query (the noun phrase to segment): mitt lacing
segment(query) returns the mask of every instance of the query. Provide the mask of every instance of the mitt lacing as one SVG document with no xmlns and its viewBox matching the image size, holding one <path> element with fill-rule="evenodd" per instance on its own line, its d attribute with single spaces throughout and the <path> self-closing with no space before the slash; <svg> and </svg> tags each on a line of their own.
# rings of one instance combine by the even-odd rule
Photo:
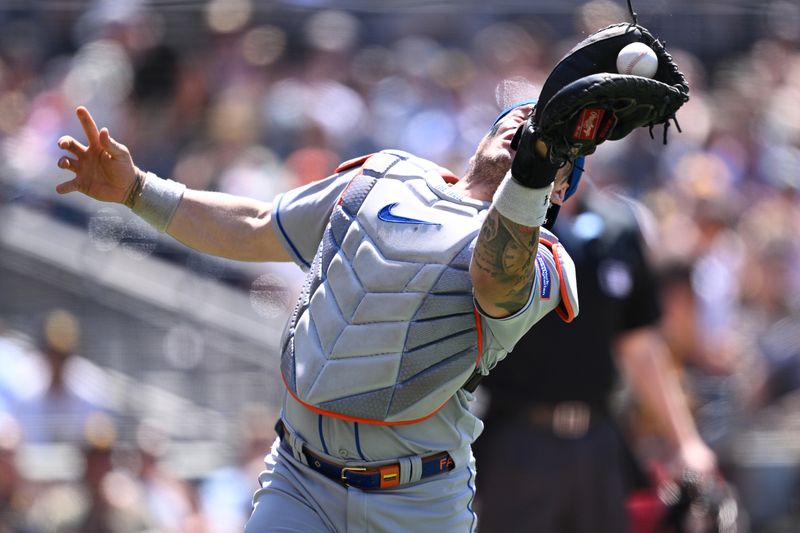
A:
<svg viewBox="0 0 800 533">
<path fill-rule="evenodd" d="M 663 131 L 663 143 L 665 146 L 668 142 L 668 130 L 670 126 L 670 121 L 673 121 L 679 133 L 682 133 L 682 130 L 675 114 L 671 114 L 673 115 L 668 116 L 665 122 L 663 122 L 664 126 Z M 654 139 L 653 129 L 658 124 L 650 123 L 648 129 L 651 139 Z"/>
</svg>

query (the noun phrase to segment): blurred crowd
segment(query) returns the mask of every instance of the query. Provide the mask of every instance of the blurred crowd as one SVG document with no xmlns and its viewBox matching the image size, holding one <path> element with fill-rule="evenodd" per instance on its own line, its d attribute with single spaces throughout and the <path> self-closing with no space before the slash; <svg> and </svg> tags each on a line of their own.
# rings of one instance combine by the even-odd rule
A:
<svg viewBox="0 0 800 533">
<path fill-rule="evenodd" d="M 242 405 L 230 438 L 235 444 L 233 457 L 210 466 L 199 476 L 179 476 L 166 460 L 174 442 L 165 420 L 144 417 L 137 421 L 132 436 L 124 433 L 125 414 L 113 408 L 103 392 L 102 378 L 80 354 L 84 329 L 77 315 L 57 307 L 40 318 L 40 330 L 35 340 L 8 330 L 0 335 L 0 533 L 39 532 L 101 533 L 145 531 L 172 532 L 240 532 L 250 511 L 255 481 L 263 466 L 263 457 L 275 438 L 273 426 L 277 413 L 267 405 Z"/>
<path fill-rule="evenodd" d="M 28 205 L 74 224 L 86 224 L 91 215 L 81 203 L 55 195 L 54 185 L 67 177 L 56 168 L 58 138 L 65 133 L 82 138 L 73 109 L 82 104 L 131 151 L 138 166 L 198 189 L 212 189 L 269 200 L 278 192 L 326 176 L 341 161 L 390 146 L 435 160 L 458 174 L 501 107 L 530 94 L 531 86 L 540 86 L 559 57 L 583 36 L 609 23 L 629 20 L 621 2 L 594 0 L 558 16 L 415 11 L 394 13 L 333 9 L 324 2 L 289 2 L 281 7 L 244 0 L 180 2 L 87 1 L 0 8 L 0 205 Z M 603 144 L 587 163 L 585 186 L 617 190 L 637 206 L 662 284 L 665 335 L 703 436 L 719 456 L 722 471 L 735 487 L 755 531 L 798 531 L 800 514 L 800 270 L 800 6 L 778 1 L 759 7 L 758 25 L 712 57 L 689 45 L 704 42 L 696 36 L 669 47 L 690 81 L 691 101 L 677 114 L 681 131 L 671 128 L 664 146 L 661 131 L 642 130 L 623 140 Z M 0 343 L 0 531 L 238 531 L 247 515 L 259 461 L 271 442 L 271 413 L 248 413 L 247 434 L 235 435 L 242 447 L 241 462 L 194 479 L 181 479 L 159 463 L 159 451 L 168 443 L 168 431 L 144 420 L 134 442 L 122 442 L 115 437 L 114 412 L 90 401 L 80 380 L 66 379 L 67 362 L 80 346 L 79 328 L 70 314 L 59 310 L 43 319 L 35 355 L 22 356 L 11 332 Z M 83 466 L 66 480 L 26 476 L 25 463 L 39 442 L 79 442 Z M 645 413 L 625 409 L 632 446 L 642 459 L 658 453 Z M 658 19 L 640 13 L 640 21 L 658 33 Z M 676 44 L 682 36 L 659 35 Z"/>
</svg>

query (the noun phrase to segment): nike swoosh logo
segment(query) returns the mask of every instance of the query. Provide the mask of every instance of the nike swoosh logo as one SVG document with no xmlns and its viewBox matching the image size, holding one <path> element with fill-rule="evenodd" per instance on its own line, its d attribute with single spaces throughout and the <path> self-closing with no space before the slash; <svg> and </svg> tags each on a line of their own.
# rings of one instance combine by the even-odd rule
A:
<svg viewBox="0 0 800 533">
<path fill-rule="evenodd" d="M 378 211 L 378 218 L 383 221 L 394 223 L 412 224 L 433 225 L 439 226 L 439 223 L 410 218 L 393 214 L 391 210 L 399 204 L 397 202 L 386 205 Z"/>
</svg>

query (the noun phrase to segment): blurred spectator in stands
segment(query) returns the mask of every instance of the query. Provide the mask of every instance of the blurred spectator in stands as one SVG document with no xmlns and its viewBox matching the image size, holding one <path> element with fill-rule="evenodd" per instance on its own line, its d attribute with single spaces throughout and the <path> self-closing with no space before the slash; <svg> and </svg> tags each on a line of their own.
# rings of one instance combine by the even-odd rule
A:
<svg viewBox="0 0 800 533">
<path fill-rule="evenodd" d="M 114 467 L 114 461 L 117 450 L 117 427 L 113 420 L 105 414 L 95 413 L 88 417 L 85 424 L 80 427 L 84 432 L 84 440 L 80 445 L 83 467 L 81 477 L 75 480 L 65 480 L 47 484 L 38 492 L 27 513 L 27 520 L 35 531 L 67 533 L 129 533 L 133 531 L 151 531 L 153 525 L 147 514 L 143 488 L 130 473 Z"/>
<path fill-rule="evenodd" d="M 754 531 L 785 532 L 796 531 L 800 520 L 800 450 L 797 446 L 800 438 L 800 310 L 797 305 L 798 281 L 796 270 L 800 253 L 795 229 L 783 228 L 769 237 L 762 232 L 763 240 L 754 244 L 752 263 L 748 265 L 748 279 L 744 280 L 747 302 L 741 321 L 746 343 L 748 359 L 738 377 L 750 401 L 743 415 L 733 443 L 733 478 L 740 488 L 743 502 L 751 515 Z"/>
<path fill-rule="evenodd" d="M 738 182 L 743 179 L 734 154 L 728 153 L 731 141 L 716 140 L 711 149 L 700 149 L 706 136 L 698 136 L 690 146 L 685 144 L 669 167 L 668 179 L 659 187 L 650 190 L 645 200 L 655 215 L 656 261 L 659 267 L 659 289 L 663 310 L 660 327 L 669 348 L 670 363 L 681 378 L 681 394 L 685 394 L 694 416 L 700 435 L 719 457 L 724 470 L 730 439 L 734 433 L 741 394 L 732 376 L 740 367 L 742 346 L 738 322 L 741 310 L 740 278 L 746 271 L 746 248 L 744 240 L 736 231 L 737 218 L 746 200 Z M 646 457 L 656 453 L 657 438 L 651 421 L 640 417 L 633 423 L 639 453 Z"/>
<path fill-rule="evenodd" d="M 168 532 L 189 531 L 197 531 L 202 522 L 198 517 L 192 487 L 172 473 L 163 462 L 170 443 L 170 438 L 167 432 L 153 421 L 144 421 L 139 426 L 136 432 L 137 469 L 136 476 L 145 498 L 144 504 L 152 525 L 156 530 Z"/>
<path fill-rule="evenodd" d="M 682 389 L 694 414 L 699 433 L 717 454 L 723 467 L 729 452 L 729 441 L 734 432 L 741 403 L 741 395 L 735 384 L 733 376 L 740 364 L 739 344 L 733 336 L 723 345 L 710 343 L 701 321 L 698 298 L 693 284 L 694 280 L 692 264 L 674 261 L 659 268 L 659 284 L 663 310 L 661 329 L 670 351 L 672 364 L 681 379 Z M 644 439 L 645 426 L 637 426 L 639 438 Z"/>
<path fill-rule="evenodd" d="M 128 474 L 115 470 L 113 461 L 116 443 L 116 428 L 111 420 L 101 415 L 93 415 L 86 428 L 86 442 L 83 448 L 85 463 L 83 479 L 83 496 L 88 499 L 88 505 L 79 522 L 78 531 L 99 531 L 117 533 L 149 529 L 153 524 L 149 519 L 143 500 L 147 493 Z"/>
<path fill-rule="evenodd" d="M 264 466 L 264 455 L 275 440 L 274 426 L 278 416 L 276 411 L 260 404 L 245 407 L 240 422 L 241 439 L 236 439 L 240 446 L 239 455 L 232 464 L 215 470 L 209 473 L 200 485 L 199 494 L 203 513 L 208 522 L 209 533 L 239 533 L 252 512 L 252 501 L 253 495 L 258 486 L 255 482 Z"/>
<path fill-rule="evenodd" d="M 23 400 L 15 408 L 15 413 L 22 425 L 24 440 L 30 443 L 59 442 L 82 442 L 84 427 L 89 416 L 94 413 L 108 411 L 101 403 L 103 394 L 92 395 L 91 387 L 96 387 L 97 383 L 89 383 L 88 377 L 83 375 L 75 354 L 80 341 L 80 325 L 76 315 L 63 309 L 54 309 L 46 314 L 42 323 L 39 338 L 39 348 L 45 364 L 44 373 L 44 387 Z"/>
<path fill-rule="evenodd" d="M 23 478 L 16 465 L 17 451 L 21 442 L 21 431 L 17 422 L 11 415 L 0 412 L 0 533 L 27 533 L 32 531 L 25 523 L 25 516 L 26 508 L 32 495 L 30 484 Z"/>
<path fill-rule="evenodd" d="M 7 328 L 0 317 L 0 412 L 7 412 L 15 414 L 19 403 L 37 393 L 44 385 L 41 358 L 36 347 L 32 346 L 28 338 L 19 332 Z"/>
<path fill-rule="evenodd" d="M 33 370 L 34 365 L 30 364 L 31 359 L 28 355 L 23 345 L 11 337 L 12 333 L 6 330 L 5 326 L 0 320 L 0 413 L 11 412 L 24 394 L 26 389 L 30 382 L 30 374 Z"/>
</svg>

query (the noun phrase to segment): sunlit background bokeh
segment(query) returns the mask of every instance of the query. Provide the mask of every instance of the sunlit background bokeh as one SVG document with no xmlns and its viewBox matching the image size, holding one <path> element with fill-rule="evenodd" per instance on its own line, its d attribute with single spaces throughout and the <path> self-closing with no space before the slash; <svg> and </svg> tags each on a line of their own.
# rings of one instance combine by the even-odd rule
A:
<svg viewBox="0 0 800 533">
<path fill-rule="evenodd" d="M 624 1 L 457 0 L 151 0 L 0 1 L 0 456 L 12 459 L 24 481 L 0 474 L 0 505 L 36 531 L 73 531 L 93 499 L 75 486 L 89 466 L 106 458 L 114 468 L 94 485 L 127 513 L 125 525 L 145 523 L 157 531 L 240 531 L 261 457 L 267 451 L 282 385 L 278 372 L 277 342 L 304 276 L 294 265 L 238 263 L 200 255 L 151 229 L 122 206 L 98 203 L 76 194 L 58 197 L 53 187 L 70 176 L 57 168 L 57 139 L 66 133 L 84 139 L 73 109 L 82 104 L 129 149 L 140 167 L 200 189 L 211 189 L 263 199 L 328 175 L 339 162 L 384 148 L 399 148 L 433 160 L 459 174 L 500 108 L 534 94 L 558 59 L 581 38 L 607 24 L 630 20 Z M 651 139 L 646 128 L 621 141 L 605 143 L 587 162 L 587 186 L 614 187 L 643 207 L 643 223 L 656 265 L 685 270 L 688 293 L 669 292 L 678 314 L 663 325 L 694 406 L 701 432 L 725 462 L 742 467 L 740 490 L 752 516 L 780 526 L 800 524 L 800 268 L 800 5 L 794 1 L 694 0 L 641 0 L 634 2 L 640 22 L 665 41 L 690 81 L 691 96 L 664 146 L 660 127 Z M 53 392 L 50 377 L 63 363 L 64 386 Z"/>
</svg>

